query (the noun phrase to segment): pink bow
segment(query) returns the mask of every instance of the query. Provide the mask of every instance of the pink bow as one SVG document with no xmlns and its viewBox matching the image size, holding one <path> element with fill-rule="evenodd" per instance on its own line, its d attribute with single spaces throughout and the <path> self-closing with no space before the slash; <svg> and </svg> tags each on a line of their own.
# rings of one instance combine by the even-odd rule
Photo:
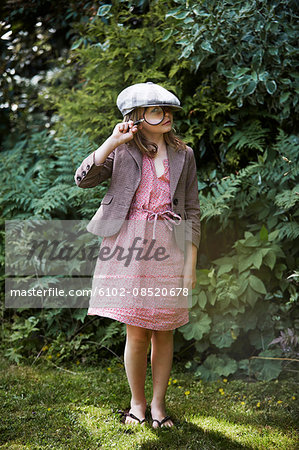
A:
<svg viewBox="0 0 299 450">
<path fill-rule="evenodd" d="M 155 212 L 145 209 L 143 210 L 150 213 L 150 214 L 148 218 L 149 221 L 154 215 L 154 218 L 153 239 L 155 239 L 155 232 L 158 216 L 162 217 L 165 224 L 172 232 L 173 228 L 171 224 L 178 225 L 179 225 L 181 221 L 181 217 L 170 210 L 166 210 L 161 212 Z M 179 219 L 178 221 L 172 220 L 175 218 Z M 174 218 L 169 217 L 170 214 Z"/>
</svg>

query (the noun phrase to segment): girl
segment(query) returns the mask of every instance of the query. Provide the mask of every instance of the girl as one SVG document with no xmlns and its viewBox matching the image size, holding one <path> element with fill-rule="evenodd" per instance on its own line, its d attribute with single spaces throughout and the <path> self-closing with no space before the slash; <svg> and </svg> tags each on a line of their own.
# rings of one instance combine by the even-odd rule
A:
<svg viewBox="0 0 299 450">
<path fill-rule="evenodd" d="M 146 401 L 144 390 L 147 364 L 147 350 L 151 341 L 151 361 L 153 388 L 153 397 L 151 403 L 152 427 L 173 427 L 173 422 L 165 409 L 165 398 L 173 357 L 173 330 L 189 322 L 188 308 L 178 302 L 172 308 L 170 302 L 174 299 L 168 292 L 168 287 L 194 288 L 196 283 L 196 263 L 200 237 L 200 216 L 195 158 L 192 149 L 184 144 L 173 132 L 173 111 L 181 109 L 179 99 L 161 86 L 148 82 L 133 85 L 123 90 L 118 96 L 117 105 L 124 117 L 124 121 L 116 125 L 111 136 L 94 152 L 85 159 L 76 171 L 75 180 L 78 186 L 84 188 L 94 187 L 111 177 L 111 183 L 99 209 L 87 227 L 89 231 L 104 238 L 100 248 L 113 251 L 123 249 L 138 236 L 143 239 L 143 248 L 149 250 L 145 244 L 159 243 L 163 245 L 153 259 L 132 258 L 127 266 L 121 258 L 108 259 L 98 258 L 93 279 L 92 301 L 87 314 L 112 318 L 126 324 L 125 368 L 131 392 L 131 408 L 123 414 L 125 423 L 140 424 L 145 423 Z M 179 230 L 182 217 L 192 224 L 185 254 Z M 102 293 L 110 286 L 125 291 L 123 296 L 119 295 L 114 305 L 110 298 L 97 295 L 99 285 Z M 160 290 L 169 278 L 174 285 L 168 284 L 163 296 L 153 297 L 153 288 Z M 131 295 L 135 288 L 136 293 L 146 292 L 146 295 Z M 176 277 L 177 270 L 180 276 Z"/>
</svg>

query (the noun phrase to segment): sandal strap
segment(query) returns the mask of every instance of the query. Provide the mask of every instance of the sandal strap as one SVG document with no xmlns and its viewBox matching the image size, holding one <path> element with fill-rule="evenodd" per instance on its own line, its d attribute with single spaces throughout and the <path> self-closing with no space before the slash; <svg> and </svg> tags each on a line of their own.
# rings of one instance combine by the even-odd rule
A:
<svg viewBox="0 0 299 450">
<path fill-rule="evenodd" d="M 128 413 L 130 412 L 127 410 L 118 410 L 117 412 L 121 415 L 124 420 L 123 424 L 124 422 L 125 424 L 125 419 L 126 417 L 130 417 L 137 421 L 141 424 L 147 421 L 145 420 L 147 419 L 140 419 L 132 413 Z"/>
<path fill-rule="evenodd" d="M 132 419 L 136 420 L 140 423 L 142 423 L 146 421 L 146 419 L 142 419 L 142 420 L 137 417 L 132 413 L 127 412 L 123 412 L 123 416 L 124 418 L 130 416 L 128 417 L 132 417 Z"/>
<path fill-rule="evenodd" d="M 167 421 L 171 419 L 171 417 L 169 416 L 165 416 L 161 421 L 160 423 L 161 425 L 165 423 Z"/>
<path fill-rule="evenodd" d="M 160 428 L 166 421 L 171 420 L 171 417 L 169 416 L 165 416 L 160 422 L 158 419 L 154 419 L 151 421 L 155 422 L 155 420 L 158 424 Z"/>
<path fill-rule="evenodd" d="M 128 416 L 134 419 L 135 420 L 137 420 L 141 425 L 144 421 L 145 423 L 145 419 L 140 420 L 142 419 L 140 419 L 132 413 L 126 413 L 125 416 Z"/>
</svg>

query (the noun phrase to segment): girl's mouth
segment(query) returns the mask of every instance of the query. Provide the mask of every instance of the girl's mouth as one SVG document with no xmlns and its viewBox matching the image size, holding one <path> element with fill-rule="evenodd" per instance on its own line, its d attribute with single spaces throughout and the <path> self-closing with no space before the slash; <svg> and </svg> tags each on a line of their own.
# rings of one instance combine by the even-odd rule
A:
<svg viewBox="0 0 299 450">
<path fill-rule="evenodd" d="M 171 121 L 169 120 L 167 121 L 162 125 L 166 125 L 171 124 Z"/>
</svg>

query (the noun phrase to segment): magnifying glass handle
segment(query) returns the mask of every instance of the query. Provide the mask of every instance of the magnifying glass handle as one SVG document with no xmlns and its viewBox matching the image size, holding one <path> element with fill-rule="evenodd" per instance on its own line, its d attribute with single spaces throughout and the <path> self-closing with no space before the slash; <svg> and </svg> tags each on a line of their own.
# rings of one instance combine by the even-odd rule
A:
<svg viewBox="0 0 299 450">
<path fill-rule="evenodd" d="M 133 123 L 133 127 L 134 126 L 138 125 L 144 121 L 144 119 L 140 119 L 136 121 Z M 130 129 L 129 129 L 125 132 L 129 132 Z"/>
<path fill-rule="evenodd" d="M 145 119 L 140 119 L 136 121 L 133 123 L 133 126 L 137 125 L 143 122 L 144 120 Z"/>
</svg>

